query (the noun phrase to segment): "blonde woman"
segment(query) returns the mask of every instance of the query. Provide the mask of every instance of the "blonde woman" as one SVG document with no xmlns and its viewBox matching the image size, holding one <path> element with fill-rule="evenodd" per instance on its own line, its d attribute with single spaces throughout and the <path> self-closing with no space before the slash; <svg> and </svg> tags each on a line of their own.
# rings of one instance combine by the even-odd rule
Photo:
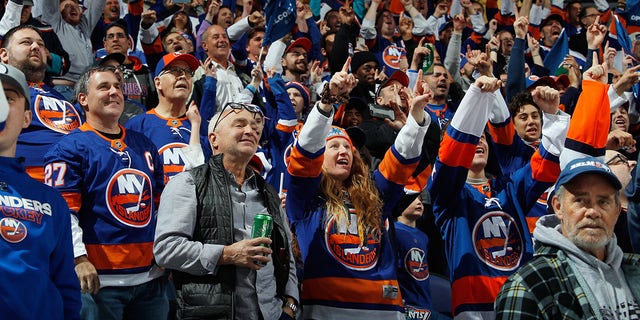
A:
<svg viewBox="0 0 640 320">
<path fill-rule="evenodd" d="M 358 82 L 347 71 L 350 63 L 349 58 L 341 71 L 335 74 L 323 92 L 321 101 L 312 109 L 291 153 L 288 169 L 291 176 L 286 208 L 292 227 L 297 236 L 304 266 L 301 298 L 304 319 L 404 319 L 402 298 L 399 290 L 394 263 L 394 254 L 384 225 L 387 217 L 402 195 L 404 185 L 417 166 L 423 139 L 430 122 L 422 107 L 431 96 L 427 88 L 419 83 L 420 95 L 412 99 L 411 109 L 405 125 L 398 134 L 395 143 L 386 154 L 379 167 L 372 175 L 354 148 L 349 136 L 342 128 L 331 126 L 334 111 L 332 104 L 349 93 Z"/>
</svg>

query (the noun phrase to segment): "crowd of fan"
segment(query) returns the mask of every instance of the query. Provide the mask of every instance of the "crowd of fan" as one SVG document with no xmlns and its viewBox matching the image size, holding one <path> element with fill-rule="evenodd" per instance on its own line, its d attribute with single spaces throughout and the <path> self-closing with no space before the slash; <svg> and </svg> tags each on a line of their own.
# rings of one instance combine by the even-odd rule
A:
<svg viewBox="0 0 640 320">
<path fill-rule="evenodd" d="M 302 152 L 295 140 L 307 118 L 319 102 L 332 104 L 332 124 L 342 128 L 370 171 L 390 169 L 384 159 L 405 126 L 415 118 L 410 112 L 415 101 L 420 100 L 429 120 L 416 167 L 404 186 L 404 197 L 386 213 L 393 221 L 389 237 L 403 239 L 402 233 L 418 228 L 428 235 L 414 235 L 424 255 L 418 260 L 410 260 L 400 240 L 392 241 L 396 254 L 398 274 L 407 317 L 419 318 L 426 309 L 433 319 L 459 314 L 492 317 L 493 303 L 502 283 L 534 253 L 532 235 L 537 219 L 547 213 L 545 190 L 554 180 L 536 170 L 554 156 L 562 158 L 553 146 L 559 136 L 575 142 L 571 149 L 601 157 L 605 148 L 571 131 L 601 129 L 596 123 L 592 129 L 569 123 L 569 116 L 595 114 L 598 107 L 585 111 L 584 74 L 590 67 L 601 65 L 607 76 L 608 109 L 605 158 L 624 186 L 630 183 L 638 148 L 635 138 L 640 128 L 637 91 L 640 51 L 639 28 L 626 22 L 640 13 L 627 11 L 625 0 L 616 3 L 551 0 L 445 0 L 295 1 L 296 23 L 286 35 L 265 45 L 262 40 L 269 35 L 261 2 L 253 0 L 237 1 L 193 0 L 185 4 L 175 1 L 61 0 L 58 8 L 43 0 L 10 0 L 5 4 L 0 30 L 2 38 L 15 37 L 15 27 L 29 25 L 43 40 L 30 42 L 22 53 L 27 57 L 46 48 L 47 70 L 21 68 L 32 87 L 42 87 L 74 116 L 63 114 L 66 124 L 39 144 L 40 150 L 20 149 L 21 138 L 33 140 L 37 129 L 26 129 L 18 140 L 18 155 L 25 156 L 27 170 L 32 177 L 52 184 L 41 157 L 62 136 L 81 125 L 85 110 L 76 93 L 87 69 L 96 66 L 114 66 L 121 80 L 126 105 L 119 121 L 126 129 L 147 130 L 142 115 L 148 113 L 191 122 L 191 147 L 200 145 L 206 162 L 212 154 L 207 136 L 218 126 L 208 121 L 230 103 L 258 106 L 266 117 L 260 145 L 250 164 L 281 195 L 283 207 L 291 187 L 305 188 L 292 173 L 304 174 L 304 162 L 288 169 L 290 154 Z M 485 244 L 478 234 L 491 218 L 471 217 L 471 199 L 478 196 L 485 208 L 511 190 L 526 166 L 535 181 L 531 186 L 504 195 L 511 206 L 500 205 L 500 210 L 527 218 L 520 248 L 516 247 L 507 226 L 498 245 Z M 640 225 L 634 212 L 627 213 L 628 199 L 622 196 L 623 213 L 616 224 L 616 240 L 624 252 L 640 252 Z M 496 85 L 507 106 L 483 119 L 465 107 L 492 102 L 473 90 L 476 86 Z M 460 131 L 470 134 L 471 123 L 480 122 L 482 134 L 468 163 L 454 159 L 469 150 L 457 146 Z M 351 91 L 335 96 L 332 77 L 344 71 L 357 79 Z M 166 84 L 159 76 L 166 73 L 189 80 L 189 96 L 179 95 L 179 87 Z M 452 299 L 429 295 L 429 274 L 441 275 L 430 280 L 453 291 Z M 186 158 L 178 169 L 164 163 L 164 183 L 185 168 Z M 502 277 L 497 288 L 488 280 L 481 285 L 468 279 L 474 276 Z M 6 40 L 0 53 L 3 64 L 16 61 Z M 144 132 L 162 153 L 161 133 Z M 368 269 L 367 263 L 343 260 L 351 270 Z M 303 292 L 314 283 L 302 287 L 300 299 L 317 301 L 318 295 Z M 299 284 L 303 284 L 304 262 L 297 251 Z M 625 51 L 622 37 L 630 34 L 631 52 Z M 457 220 L 466 215 L 468 227 L 460 229 Z M 473 188 L 477 196 L 463 190 L 463 183 Z M 454 118 L 460 106 L 467 117 Z M 454 182 L 459 173 L 465 176 L 459 185 Z M 175 57 L 187 53 L 198 59 Z M 417 290 L 405 282 L 418 282 Z M 456 167 L 467 167 L 462 173 L 455 172 Z M 501 80 L 489 83 L 486 77 Z M 463 194 L 459 199 L 448 193 Z M 471 268 L 472 263 L 487 266 Z"/>
</svg>

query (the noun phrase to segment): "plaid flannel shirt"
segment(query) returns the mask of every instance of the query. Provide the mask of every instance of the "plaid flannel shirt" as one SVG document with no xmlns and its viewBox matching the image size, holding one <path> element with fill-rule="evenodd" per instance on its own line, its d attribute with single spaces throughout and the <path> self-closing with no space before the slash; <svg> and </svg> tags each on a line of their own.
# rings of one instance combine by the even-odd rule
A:
<svg viewBox="0 0 640 320">
<path fill-rule="evenodd" d="M 568 258 L 563 251 L 556 247 L 541 245 L 533 259 L 523 266 L 507 280 L 497 297 L 495 304 L 496 319 L 602 319 L 597 307 L 596 299 L 589 291 L 583 289 L 568 262 Z M 633 254 L 625 254 L 622 263 L 622 268 L 636 301 L 640 301 L 640 270 L 640 256 Z"/>
</svg>

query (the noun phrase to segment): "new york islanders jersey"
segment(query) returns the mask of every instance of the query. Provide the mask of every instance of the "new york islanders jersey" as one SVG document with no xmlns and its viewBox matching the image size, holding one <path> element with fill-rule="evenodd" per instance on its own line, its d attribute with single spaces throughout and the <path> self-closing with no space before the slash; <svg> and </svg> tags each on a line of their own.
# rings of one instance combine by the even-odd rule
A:
<svg viewBox="0 0 640 320">
<path fill-rule="evenodd" d="M 23 129 L 18 138 L 16 156 L 25 158 L 25 165 L 29 174 L 34 178 L 43 182 L 44 176 L 42 171 L 43 165 L 43 157 L 50 147 L 71 131 L 81 126 L 84 121 L 83 119 L 84 115 L 82 110 L 78 109 L 47 85 L 31 83 L 30 88 L 30 106 L 32 113 L 32 119 L 28 128 Z"/>
<path fill-rule="evenodd" d="M 289 176 L 287 173 L 287 163 L 286 159 L 290 153 L 295 139 L 295 135 L 301 130 L 302 124 L 298 122 L 297 116 L 294 109 L 285 87 L 284 81 L 280 75 L 275 75 L 274 77 L 270 77 L 268 81 L 270 92 L 266 92 L 268 98 L 267 101 L 272 100 L 276 103 L 275 108 L 269 108 L 273 114 L 267 116 L 277 120 L 275 124 L 270 121 L 265 123 L 276 127 L 262 132 L 271 132 L 268 142 L 265 147 L 267 155 L 272 167 L 266 174 L 265 180 L 274 187 L 275 190 L 287 192 L 289 181 Z"/>
<path fill-rule="evenodd" d="M 68 207 L 58 192 L 31 178 L 26 174 L 24 166 L 15 158 L 0 157 L 0 254 L 2 258 L 0 269 L 5 280 L 0 283 L 2 317 L 8 319 L 36 319 L 45 317 L 51 319 L 78 319 L 81 305 L 79 281 L 74 270 L 72 242 L 70 232 L 70 219 Z"/>
<path fill-rule="evenodd" d="M 386 229 L 383 224 L 387 217 L 383 214 L 379 231 L 364 231 L 364 244 L 360 240 L 357 219 L 358 213 L 347 205 L 347 219 L 338 220 L 333 213 L 326 211 L 326 200 L 318 193 L 324 156 L 325 139 L 331 127 L 331 117 L 324 117 L 314 106 L 292 152 L 288 168 L 291 178 L 287 196 L 287 213 L 300 247 L 304 267 L 301 298 L 305 318 L 328 319 L 404 319 L 402 297 L 399 291 L 395 267 L 395 256 Z M 403 194 L 403 186 L 416 167 L 419 159 L 422 142 L 430 121 L 423 127 L 419 126 L 411 116 L 399 134 L 395 144 L 388 152 L 374 174 L 374 179 L 383 201 L 383 213 L 390 213 Z"/>
<path fill-rule="evenodd" d="M 496 155 L 502 174 L 509 174 L 525 166 L 531 159 L 539 142 L 530 144 L 526 143 L 516 132 L 511 118 L 509 115 L 505 120 L 498 123 L 489 122 L 488 126 L 491 137 L 491 150 Z M 533 234 L 536 222 L 539 218 L 547 213 L 547 199 L 549 191 L 545 191 L 539 198 L 536 203 L 529 211 L 526 215 L 529 232 Z M 506 110 L 507 115 L 509 110 Z"/>
<path fill-rule="evenodd" d="M 563 139 L 545 138 L 528 165 L 509 175 L 502 176 L 499 181 L 491 181 L 491 193 L 489 197 L 466 182 L 468 172 L 476 151 L 476 147 L 494 103 L 504 103 L 499 91 L 483 94 L 477 86 L 472 85 L 463 99 L 443 139 L 429 186 L 436 222 L 442 233 L 449 265 L 452 285 L 452 310 L 455 316 L 464 317 L 465 312 L 470 316 L 492 318 L 495 298 L 505 280 L 524 262 L 531 258 L 533 253 L 531 237 L 527 229 L 525 214 L 547 188 L 553 184 L 559 173 L 558 154 L 561 148 L 568 121 L 568 116 L 550 116 L 544 125 L 554 129 L 549 131 Z M 546 149 L 547 145 L 556 153 L 551 153 Z"/>
<path fill-rule="evenodd" d="M 97 268 L 102 286 L 117 285 L 136 285 L 150 280 L 147 274 L 153 265 L 153 244 L 156 220 L 156 202 L 163 187 L 163 178 L 162 165 L 156 148 L 150 140 L 138 132 L 128 131 L 121 127 L 122 133 L 121 139 L 109 139 L 93 129 L 89 124 L 85 123 L 82 127 L 70 133 L 53 146 L 45 156 L 45 181 L 61 192 L 73 214 L 77 215 L 83 234 L 82 239 L 89 261 Z M 134 281 L 122 275 L 139 275 Z M 74 243 L 77 257 L 79 255 L 78 244 Z"/>
<path fill-rule="evenodd" d="M 405 305 L 407 319 L 414 320 L 424 320 L 429 319 L 431 312 L 431 298 L 429 282 L 429 270 L 427 258 L 428 254 L 428 245 L 429 241 L 427 235 L 418 229 L 404 224 L 400 222 L 395 222 L 395 232 L 397 244 L 397 275 Z"/>
<path fill-rule="evenodd" d="M 190 137 L 192 133 L 191 128 L 191 124 L 186 116 L 182 116 L 178 118 L 167 118 L 158 114 L 154 108 L 144 114 L 136 116 L 128 121 L 125 125 L 125 129 L 136 131 L 143 134 L 153 141 L 158 150 L 163 166 L 165 185 L 170 178 L 184 170 L 185 162 L 185 157 L 182 148 L 188 146 Z M 201 139 L 201 146 L 209 145 L 206 140 Z"/>
</svg>

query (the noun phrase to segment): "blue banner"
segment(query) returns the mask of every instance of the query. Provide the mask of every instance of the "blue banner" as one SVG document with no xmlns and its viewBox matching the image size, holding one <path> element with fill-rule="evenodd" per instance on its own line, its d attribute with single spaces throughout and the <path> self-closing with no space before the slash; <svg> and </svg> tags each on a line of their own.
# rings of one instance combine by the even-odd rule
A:
<svg viewBox="0 0 640 320">
<path fill-rule="evenodd" d="M 265 13 L 266 23 L 266 30 L 263 42 L 263 46 L 267 46 L 279 39 L 288 33 L 291 32 L 296 22 L 296 0 L 262 0 L 262 6 Z"/>
<path fill-rule="evenodd" d="M 569 54 L 568 39 L 565 29 L 564 28 L 556 42 L 551 49 L 546 55 L 543 62 L 545 67 L 549 70 L 551 75 L 554 75 L 556 71 L 560 66 L 564 60 L 567 55 Z"/>
</svg>

